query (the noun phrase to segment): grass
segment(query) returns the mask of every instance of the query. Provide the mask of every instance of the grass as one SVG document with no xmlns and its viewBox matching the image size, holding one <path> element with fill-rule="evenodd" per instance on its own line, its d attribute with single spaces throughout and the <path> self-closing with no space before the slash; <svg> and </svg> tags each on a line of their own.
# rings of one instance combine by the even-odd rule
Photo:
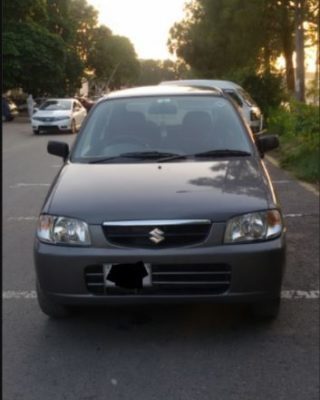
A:
<svg viewBox="0 0 320 400">
<path fill-rule="evenodd" d="M 281 166 L 290 171 L 298 178 L 310 183 L 319 184 L 320 178 L 320 126 L 319 109 L 315 106 L 292 102 L 289 109 L 280 108 L 271 112 L 268 122 L 270 132 L 278 133 L 280 141 L 280 147 L 273 154 L 278 160 Z"/>
</svg>

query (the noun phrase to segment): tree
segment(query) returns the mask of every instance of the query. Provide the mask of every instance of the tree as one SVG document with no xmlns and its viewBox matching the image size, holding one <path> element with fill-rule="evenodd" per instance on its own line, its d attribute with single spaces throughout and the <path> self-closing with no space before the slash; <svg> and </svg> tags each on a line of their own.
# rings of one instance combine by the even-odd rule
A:
<svg viewBox="0 0 320 400">
<path fill-rule="evenodd" d="M 283 53 L 286 64 L 286 81 L 289 92 L 294 93 L 295 83 L 293 60 L 293 56 L 295 49 L 295 41 L 298 37 L 297 32 L 303 33 L 303 29 L 295 30 L 299 16 L 299 26 L 303 27 L 303 22 L 315 21 L 316 0 L 303 0 L 304 7 L 298 7 L 302 0 L 192 0 L 187 3 L 185 11 L 185 17 L 182 21 L 175 23 L 171 29 L 168 42 L 169 50 L 190 65 L 195 72 L 202 77 L 228 78 L 240 70 L 245 70 L 249 74 L 255 73 L 268 74 L 275 72 L 275 60 Z M 299 47 L 301 53 L 303 46 L 301 39 Z M 300 58 L 300 65 L 303 65 L 303 54 Z"/>
<path fill-rule="evenodd" d="M 4 7 L 3 57 L 4 63 L 4 90 L 17 87 L 21 87 L 26 91 L 39 95 L 45 94 L 58 95 L 74 95 L 75 91 L 81 86 L 81 79 L 84 75 L 85 63 L 90 49 L 93 32 L 97 25 L 97 11 L 84 0 L 6 0 Z"/>
<path fill-rule="evenodd" d="M 106 26 L 100 26 L 95 32 L 93 37 L 92 46 L 88 56 L 88 67 L 93 70 L 95 78 L 99 85 L 106 90 L 109 88 L 118 88 L 124 85 L 131 85 L 137 78 L 139 74 L 139 63 L 133 46 L 129 39 L 122 36 L 112 35 L 112 32 Z"/>
<path fill-rule="evenodd" d="M 244 2 L 240 0 L 195 0 L 187 4 L 185 20 L 175 24 L 171 29 L 168 43 L 170 51 L 181 58 L 203 77 L 224 77 L 232 70 L 244 67 L 254 69 L 259 65 L 261 43 L 266 31 L 265 27 L 266 23 L 263 16 L 264 6 L 264 1 L 248 0 Z"/>
<path fill-rule="evenodd" d="M 165 60 L 158 60 L 148 59 L 146 60 L 140 60 L 140 75 L 136 83 L 139 85 L 151 85 L 158 84 L 162 81 L 181 79 L 188 79 L 190 71 L 184 62 L 179 61 Z"/>
<path fill-rule="evenodd" d="M 37 96 L 45 93 L 60 94 L 63 88 L 59 85 L 63 80 L 64 67 L 56 60 L 64 60 L 65 54 L 63 41 L 55 35 L 50 34 L 47 30 L 35 24 L 23 22 L 17 25 L 14 31 L 8 31 L 3 33 L 3 59 L 4 63 L 3 74 L 3 86 L 4 90 L 20 87 L 26 92 Z"/>
</svg>

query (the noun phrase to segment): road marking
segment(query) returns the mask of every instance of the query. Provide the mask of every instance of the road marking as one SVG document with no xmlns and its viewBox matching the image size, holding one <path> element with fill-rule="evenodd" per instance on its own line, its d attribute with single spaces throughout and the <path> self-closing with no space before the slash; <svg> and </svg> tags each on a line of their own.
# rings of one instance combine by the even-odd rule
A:
<svg viewBox="0 0 320 400">
<path fill-rule="evenodd" d="M 6 220 L 11 221 L 34 221 L 38 220 L 38 217 L 32 216 L 21 217 L 23 216 L 19 217 L 10 217 Z"/>
<path fill-rule="evenodd" d="M 285 219 L 286 218 L 290 218 L 305 217 L 315 217 L 319 218 L 319 214 L 310 214 L 294 213 L 289 214 L 291 213 L 288 214 L 284 214 Z"/>
<path fill-rule="evenodd" d="M 281 298 L 284 299 L 318 299 L 319 297 L 319 290 L 311 290 L 307 291 L 301 290 L 283 290 L 281 293 Z M 33 290 L 29 291 L 18 291 L 10 290 L 8 291 L 3 291 L 2 294 L 2 298 L 5 299 L 36 299 L 37 297 L 36 291 Z"/>
<path fill-rule="evenodd" d="M 36 291 L 16 291 L 10 290 L 8 291 L 4 291 L 2 294 L 2 298 L 5 299 L 22 299 L 20 298 L 27 299 L 33 299 L 37 298 L 37 296 Z"/>
<path fill-rule="evenodd" d="M 16 183 L 18 184 L 11 185 L 10 188 L 12 189 L 24 187 L 48 187 L 51 185 L 47 183 Z"/>
<path fill-rule="evenodd" d="M 319 297 L 319 290 L 311 290 L 307 291 L 299 290 L 285 290 L 281 292 L 281 298 L 286 299 L 318 299 Z"/>
</svg>

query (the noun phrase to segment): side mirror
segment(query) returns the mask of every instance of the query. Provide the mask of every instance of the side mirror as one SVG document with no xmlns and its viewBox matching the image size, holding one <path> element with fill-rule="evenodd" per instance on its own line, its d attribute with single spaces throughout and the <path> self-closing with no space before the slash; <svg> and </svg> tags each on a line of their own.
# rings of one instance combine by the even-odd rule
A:
<svg viewBox="0 0 320 400">
<path fill-rule="evenodd" d="M 63 158 L 65 162 L 69 154 L 69 147 L 67 143 L 55 141 L 49 141 L 47 146 L 47 150 L 49 154 L 55 155 Z"/>
<path fill-rule="evenodd" d="M 278 147 L 279 147 L 279 140 L 277 135 L 268 135 L 264 136 L 258 136 L 256 140 L 256 143 L 259 150 L 262 155 L 266 152 L 274 149 Z"/>
</svg>

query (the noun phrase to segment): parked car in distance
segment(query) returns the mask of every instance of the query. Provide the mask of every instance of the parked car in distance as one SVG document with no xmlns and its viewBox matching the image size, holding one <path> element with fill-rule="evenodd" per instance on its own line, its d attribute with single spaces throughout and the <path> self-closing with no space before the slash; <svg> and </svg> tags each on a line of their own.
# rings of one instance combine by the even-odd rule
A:
<svg viewBox="0 0 320 400">
<path fill-rule="evenodd" d="M 273 135 L 261 135 L 255 140 L 234 103 L 220 91 L 178 86 L 156 86 L 114 91 L 98 102 L 88 116 L 71 150 L 67 143 L 52 141 L 48 142 L 48 152 L 63 158 L 65 162 L 49 191 L 39 217 L 34 247 L 38 301 L 43 312 L 52 317 L 66 316 L 74 305 L 98 304 L 172 302 L 249 302 L 256 316 L 274 318 L 279 310 L 281 285 L 285 264 L 285 232 L 280 205 L 259 152 L 265 152 L 279 146 L 278 138 Z"/>
<path fill-rule="evenodd" d="M 79 130 L 81 125 L 85 118 L 87 113 L 84 107 L 80 104 L 78 100 L 72 98 L 64 99 L 48 99 L 44 101 L 36 112 L 35 111 L 32 117 L 32 127 L 34 134 L 49 132 L 68 132 L 75 133 Z"/>
<path fill-rule="evenodd" d="M 261 111 L 259 107 L 247 91 L 245 91 L 242 87 L 235 83 L 230 81 L 220 80 L 198 79 L 192 79 L 188 80 L 165 81 L 160 83 L 160 85 L 192 85 L 202 87 L 213 88 L 217 88 L 221 89 L 224 93 L 228 94 L 236 103 L 239 107 L 245 119 L 249 125 L 253 133 L 257 134 L 263 130 L 263 116 Z"/>
<path fill-rule="evenodd" d="M 5 96 L 2 96 L 2 121 L 12 121 L 19 113 L 17 106 L 13 101 L 13 100 Z"/>
</svg>

